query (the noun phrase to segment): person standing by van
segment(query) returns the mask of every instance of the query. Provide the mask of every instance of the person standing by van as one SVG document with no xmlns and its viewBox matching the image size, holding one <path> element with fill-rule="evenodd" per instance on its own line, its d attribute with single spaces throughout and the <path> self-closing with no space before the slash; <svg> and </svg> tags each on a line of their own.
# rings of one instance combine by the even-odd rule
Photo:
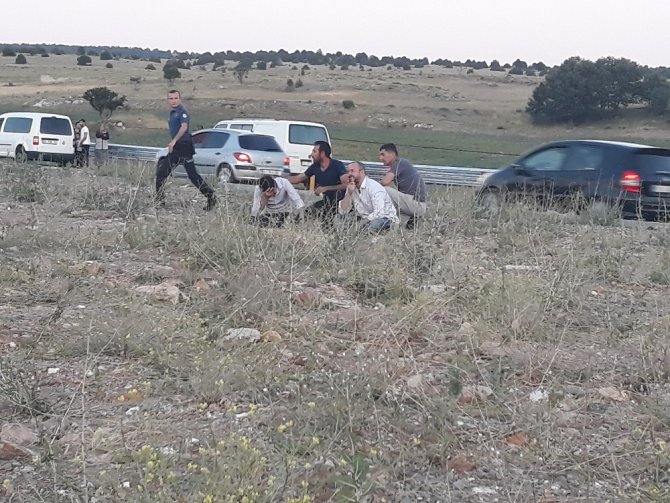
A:
<svg viewBox="0 0 670 503">
<path fill-rule="evenodd" d="M 288 180 L 293 184 L 303 183 L 314 175 L 316 185 L 313 193 L 323 198 L 307 208 L 306 214 L 317 216 L 325 224 L 332 224 L 338 210 L 338 202 L 343 198 L 348 182 L 348 174 L 344 165 L 341 161 L 331 158 L 331 145 L 324 141 L 316 141 L 311 154 L 313 163 L 303 174 L 289 176 Z"/>
<path fill-rule="evenodd" d="M 170 133 L 172 138 L 168 145 L 168 156 L 158 162 L 156 173 L 156 200 L 158 204 L 164 204 L 164 186 L 167 179 L 176 166 L 183 165 L 191 183 L 208 199 L 204 208 L 207 212 L 215 207 L 217 200 L 213 189 L 205 182 L 197 171 L 193 158 L 195 151 L 189 130 L 190 114 L 182 104 L 179 90 L 169 90 L 167 96 L 168 104 L 170 108 L 168 123 Z"/>
<path fill-rule="evenodd" d="M 106 164 L 108 160 L 108 144 L 110 137 L 106 122 L 104 121 L 99 124 L 99 125 L 96 131 L 95 156 L 96 165 L 98 168 Z"/>
<path fill-rule="evenodd" d="M 83 165 L 87 167 L 89 166 L 89 155 L 90 145 L 93 144 L 90 137 L 90 133 L 88 128 L 84 119 L 79 119 L 80 127 L 80 137 L 79 144 L 81 151 L 81 160 Z"/>
</svg>

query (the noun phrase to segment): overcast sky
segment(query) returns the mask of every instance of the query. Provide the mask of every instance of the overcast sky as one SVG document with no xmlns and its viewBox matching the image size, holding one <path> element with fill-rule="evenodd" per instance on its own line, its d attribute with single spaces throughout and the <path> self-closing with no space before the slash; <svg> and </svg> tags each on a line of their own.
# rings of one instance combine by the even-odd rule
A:
<svg viewBox="0 0 670 503">
<path fill-rule="evenodd" d="M 369 55 L 441 58 L 463 61 L 467 59 L 507 62 L 520 58 L 528 63 L 540 61 L 553 66 L 574 55 L 593 60 L 603 56 L 624 57 L 649 66 L 670 66 L 670 0 L 466 0 L 450 2 L 446 0 L 172 0 L 131 0 L 59 2 L 55 0 L 32 0 L 26 3 L 15 0 L 2 0 L 3 25 L 0 34 L 0 43 L 39 43 L 71 45 L 112 45 L 196 52 L 230 50 L 318 50 L 349 53 L 365 52 Z"/>
</svg>

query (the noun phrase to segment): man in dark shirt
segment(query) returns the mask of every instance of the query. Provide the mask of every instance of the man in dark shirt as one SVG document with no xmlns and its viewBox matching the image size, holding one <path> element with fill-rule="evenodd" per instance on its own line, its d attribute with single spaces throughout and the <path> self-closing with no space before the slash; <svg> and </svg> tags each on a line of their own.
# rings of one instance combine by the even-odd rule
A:
<svg viewBox="0 0 670 503">
<path fill-rule="evenodd" d="M 380 147 L 379 159 L 388 171 L 381 181 L 387 192 L 391 197 L 400 214 L 409 216 L 406 226 L 409 230 L 413 228 L 417 217 L 423 217 L 426 212 L 427 193 L 423 177 L 407 159 L 399 158 L 397 147 L 391 142 Z M 390 186 L 394 181 L 397 189 Z"/>
<path fill-rule="evenodd" d="M 214 208 L 216 201 L 216 197 L 212 188 L 205 182 L 197 171 L 193 159 L 195 151 L 189 130 L 190 116 L 186 108 L 182 105 L 179 90 L 170 90 L 167 95 L 170 108 L 168 123 L 172 139 L 168 145 L 168 156 L 160 160 L 156 169 L 156 199 L 159 204 L 164 204 L 164 186 L 167 178 L 176 166 L 183 165 L 191 182 L 207 199 L 207 203 L 204 209 L 208 211 Z"/>
<path fill-rule="evenodd" d="M 314 162 L 303 174 L 294 175 L 287 178 L 293 184 L 303 183 L 313 176 L 315 177 L 315 194 L 322 196 L 322 199 L 306 208 L 306 215 L 313 215 L 319 217 L 324 224 L 331 224 L 337 213 L 337 204 L 344 196 L 348 182 L 348 176 L 346 168 L 342 162 L 331 158 L 331 147 L 326 141 L 317 141 L 314 145 L 311 156 Z"/>
</svg>

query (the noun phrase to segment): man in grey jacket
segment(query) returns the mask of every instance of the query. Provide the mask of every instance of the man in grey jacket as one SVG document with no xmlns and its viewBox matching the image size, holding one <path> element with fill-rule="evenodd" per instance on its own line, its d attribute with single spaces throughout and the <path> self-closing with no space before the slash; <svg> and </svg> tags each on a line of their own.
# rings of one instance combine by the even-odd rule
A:
<svg viewBox="0 0 670 503">
<path fill-rule="evenodd" d="M 399 157 L 396 145 L 391 142 L 380 146 L 379 159 L 388 171 L 381 181 L 387 192 L 401 215 L 410 216 L 405 228 L 411 229 L 414 227 L 416 218 L 424 216 L 426 212 L 427 198 L 425 183 L 422 176 L 408 160 Z M 397 188 L 391 187 L 394 182 Z"/>
</svg>

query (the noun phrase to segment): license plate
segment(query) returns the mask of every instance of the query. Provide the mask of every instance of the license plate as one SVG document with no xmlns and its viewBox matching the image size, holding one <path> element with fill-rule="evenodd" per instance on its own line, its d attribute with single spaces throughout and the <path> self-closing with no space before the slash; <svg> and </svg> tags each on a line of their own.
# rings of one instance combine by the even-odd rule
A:
<svg viewBox="0 0 670 503">
<path fill-rule="evenodd" d="M 670 194 L 670 185 L 651 185 L 650 187 L 650 191 L 652 192 L 661 193 L 666 193 Z"/>
<path fill-rule="evenodd" d="M 301 160 L 301 165 L 304 166 L 309 166 L 313 163 L 312 162 L 311 160 L 303 160 L 305 159 Z"/>
<path fill-rule="evenodd" d="M 56 145 L 58 144 L 58 140 L 48 139 L 42 139 L 42 142 L 43 144 Z"/>
<path fill-rule="evenodd" d="M 271 170 L 263 169 L 262 168 L 261 173 L 269 175 L 278 176 L 279 176 L 283 173 L 282 172 L 281 170 Z"/>
</svg>

